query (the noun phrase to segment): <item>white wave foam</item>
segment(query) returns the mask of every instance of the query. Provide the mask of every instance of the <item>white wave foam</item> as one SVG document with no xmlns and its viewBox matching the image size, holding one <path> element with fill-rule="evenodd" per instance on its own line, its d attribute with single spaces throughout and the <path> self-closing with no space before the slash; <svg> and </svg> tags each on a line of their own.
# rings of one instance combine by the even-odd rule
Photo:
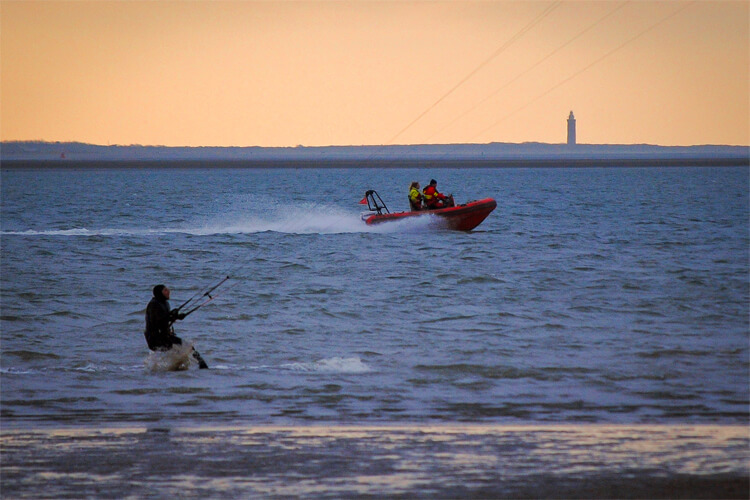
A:
<svg viewBox="0 0 750 500">
<path fill-rule="evenodd" d="M 181 345 L 173 345 L 172 348 L 166 351 L 160 351 L 150 352 L 144 362 L 145 367 L 153 372 L 170 371 L 180 371 L 189 369 L 192 359 L 193 343 L 186 342 Z"/>
<path fill-rule="evenodd" d="M 120 366 L 112 365 L 102 365 L 89 364 L 82 366 L 72 367 L 65 365 L 37 368 L 29 368 L 27 369 L 15 367 L 4 367 L 0 368 L 0 374 L 7 375 L 35 375 L 47 373 L 62 372 L 106 373 L 114 371 L 129 372 L 134 372 L 142 369 L 141 365 L 124 365 Z"/>
<path fill-rule="evenodd" d="M 13 367 L 0 367 L 0 374 L 13 375 L 21 375 L 36 374 L 41 373 L 40 370 L 30 369 L 24 369 Z"/>
<path fill-rule="evenodd" d="M 338 373 L 349 374 L 366 373 L 372 371 L 369 366 L 362 362 L 359 357 L 342 358 L 340 357 L 334 357 L 308 363 L 294 363 L 282 365 L 281 367 L 292 371 L 316 373 L 329 373 L 334 374 Z"/>
</svg>

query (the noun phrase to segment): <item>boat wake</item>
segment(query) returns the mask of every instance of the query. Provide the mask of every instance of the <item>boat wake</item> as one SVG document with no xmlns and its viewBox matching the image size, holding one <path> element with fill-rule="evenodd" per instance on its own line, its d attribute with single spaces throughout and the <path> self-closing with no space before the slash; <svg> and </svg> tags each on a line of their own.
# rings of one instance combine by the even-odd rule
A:
<svg viewBox="0 0 750 500">
<path fill-rule="evenodd" d="M 261 212 L 226 213 L 213 216 L 205 221 L 189 222 L 178 226 L 166 228 L 64 228 L 37 230 L 25 229 L 0 231 L 1 236 L 48 237 L 148 237 L 169 234 L 184 234 L 198 236 L 245 234 L 272 232 L 291 234 L 335 234 L 358 233 L 395 233 L 427 230 L 436 227 L 436 217 L 424 217 L 400 220 L 383 226 L 368 226 L 362 221 L 360 213 L 334 206 L 318 206 L 310 204 L 270 207 Z"/>
<path fill-rule="evenodd" d="M 264 232 L 273 232 L 291 234 L 335 234 L 358 233 L 397 233 L 401 232 L 426 230 L 435 226 L 435 218 L 429 217 L 399 221 L 393 224 L 381 226 L 368 226 L 361 218 L 360 213 L 354 213 L 335 208 L 319 208 L 315 210 L 305 210 L 292 207 L 276 211 L 260 217 L 249 216 L 244 219 L 240 218 L 225 226 L 219 224 L 206 226 L 202 234 L 240 234 Z"/>
</svg>

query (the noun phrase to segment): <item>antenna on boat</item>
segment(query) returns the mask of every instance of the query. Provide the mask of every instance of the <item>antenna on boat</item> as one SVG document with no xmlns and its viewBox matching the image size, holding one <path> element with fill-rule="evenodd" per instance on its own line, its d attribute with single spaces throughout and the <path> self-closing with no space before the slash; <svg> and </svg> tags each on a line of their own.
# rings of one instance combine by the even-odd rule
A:
<svg viewBox="0 0 750 500">
<path fill-rule="evenodd" d="M 391 213 L 380 196 L 375 190 L 368 190 L 365 194 L 365 198 L 367 202 L 369 211 L 375 211 L 379 215 L 381 215 L 383 209 L 387 213 Z"/>
</svg>

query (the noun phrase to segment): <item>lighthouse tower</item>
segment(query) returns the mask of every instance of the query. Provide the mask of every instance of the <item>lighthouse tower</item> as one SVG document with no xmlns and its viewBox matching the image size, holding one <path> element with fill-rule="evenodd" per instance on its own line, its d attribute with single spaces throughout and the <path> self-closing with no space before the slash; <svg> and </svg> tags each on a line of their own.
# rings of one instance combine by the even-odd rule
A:
<svg viewBox="0 0 750 500">
<path fill-rule="evenodd" d="M 571 111 L 568 118 L 567 123 L 567 145 L 572 146 L 576 144 L 576 121 L 574 116 L 573 111 Z"/>
</svg>

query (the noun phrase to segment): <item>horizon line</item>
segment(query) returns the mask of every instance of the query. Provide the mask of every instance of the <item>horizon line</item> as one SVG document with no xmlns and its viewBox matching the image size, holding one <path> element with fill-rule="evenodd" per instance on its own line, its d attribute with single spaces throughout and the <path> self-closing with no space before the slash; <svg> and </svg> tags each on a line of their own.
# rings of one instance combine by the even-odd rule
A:
<svg viewBox="0 0 750 500">
<path fill-rule="evenodd" d="M 462 143 L 422 143 L 400 144 L 338 144 L 320 145 L 270 146 L 256 145 L 234 146 L 210 145 L 191 146 L 187 145 L 173 146 L 161 144 L 104 144 L 92 143 L 74 140 L 52 141 L 43 139 L 27 140 L 14 140 L 0 140 L 0 144 L 17 144 L 30 143 L 44 145 L 62 145 L 69 144 L 107 148 L 108 147 L 133 147 L 150 148 L 191 149 L 207 148 L 220 149 L 243 149 L 247 148 L 276 149 L 352 148 L 389 148 L 412 147 L 441 147 L 464 146 L 486 146 L 499 145 L 522 146 L 527 145 L 560 146 L 571 148 L 593 146 L 614 147 L 643 146 L 667 148 L 715 147 L 750 148 L 750 144 L 724 144 L 708 143 L 684 145 L 666 145 L 651 143 L 583 143 L 569 144 L 565 142 L 553 143 L 534 141 L 516 142 Z"/>
</svg>

